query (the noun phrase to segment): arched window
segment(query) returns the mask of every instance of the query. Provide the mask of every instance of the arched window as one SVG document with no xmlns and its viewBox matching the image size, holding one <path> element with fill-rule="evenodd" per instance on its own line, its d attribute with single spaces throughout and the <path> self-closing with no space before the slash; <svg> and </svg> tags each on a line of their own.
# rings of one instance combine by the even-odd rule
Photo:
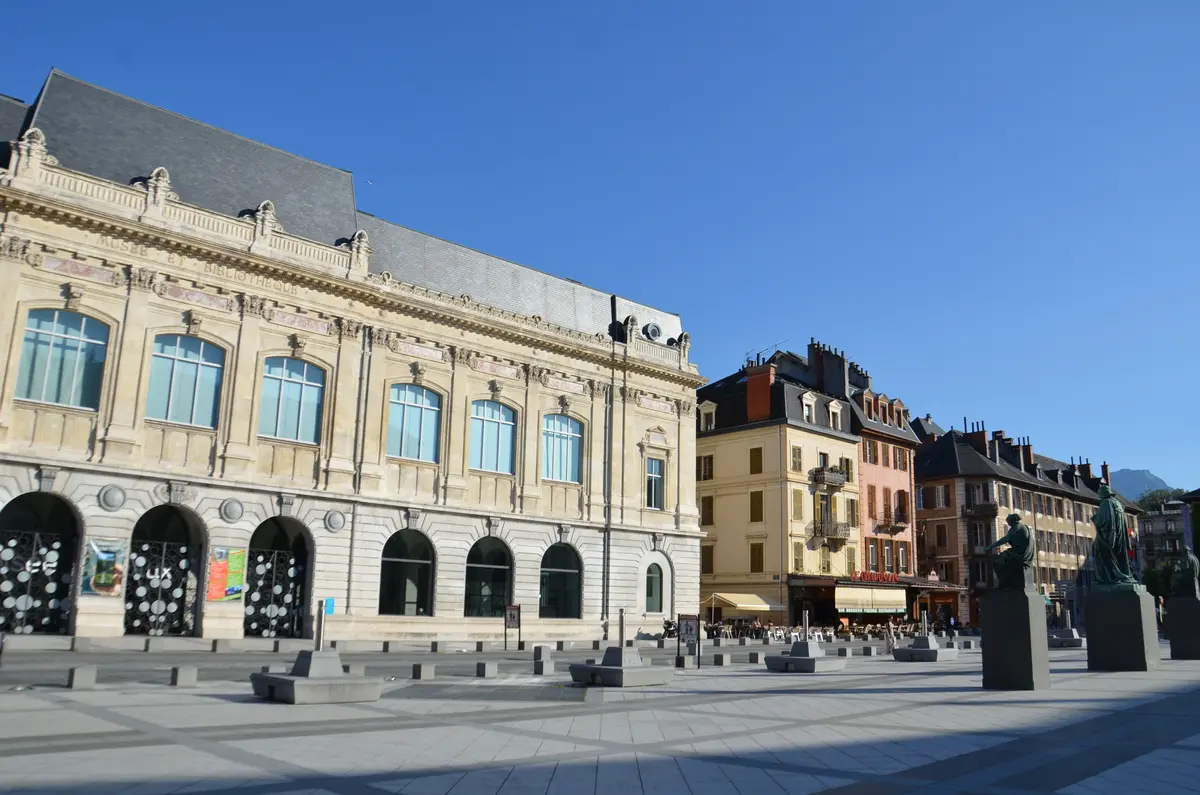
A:
<svg viewBox="0 0 1200 795">
<path fill-rule="evenodd" d="M 651 563 L 646 571 L 646 596 L 645 613 L 663 613 L 663 570 L 658 564 Z"/>
<path fill-rule="evenodd" d="M 379 600 L 379 615 L 425 616 L 433 614 L 434 555 L 428 538 L 416 530 L 406 529 L 393 534 L 385 544 L 382 555 Z"/>
<path fill-rule="evenodd" d="M 32 309 L 28 314 L 15 393 L 17 398 L 94 410 L 98 409 L 109 331 L 106 325 L 92 318 L 64 310 L 48 309 Z"/>
<path fill-rule="evenodd" d="M 323 409 L 324 371 L 315 365 L 290 357 L 270 357 L 265 360 L 260 416 L 259 435 L 314 444 L 320 443 L 320 428 Z"/>
<path fill-rule="evenodd" d="M 480 470 L 513 474 L 515 427 L 515 412 L 510 408 L 495 401 L 477 400 L 472 403 L 470 454 L 470 468 Z"/>
<path fill-rule="evenodd" d="M 464 615 L 468 617 L 501 617 L 510 598 L 512 559 L 507 547 L 500 540 L 490 537 L 479 539 L 468 553 L 466 564 L 466 586 Z"/>
<path fill-rule="evenodd" d="M 223 349 L 194 337 L 175 335 L 157 335 L 154 341 L 147 408 L 147 418 L 212 428 L 216 426 L 225 356 Z"/>
<path fill-rule="evenodd" d="M 547 549 L 542 559 L 541 568 L 539 611 L 539 618 L 566 618 L 577 619 L 581 617 L 581 565 L 578 555 L 572 547 L 565 543 L 556 543 Z"/>
<path fill-rule="evenodd" d="M 552 414 L 544 416 L 543 429 L 543 479 L 577 483 L 581 483 L 582 455 L 582 426 L 580 422 L 568 416 L 559 414 Z"/>
<path fill-rule="evenodd" d="M 437 463 L 439 447 L 440 409 L 440 396 L 431 390 L 412 384 L 396 384 L 391 387 L 390 395 L 387 455 Z"/>
</svg>

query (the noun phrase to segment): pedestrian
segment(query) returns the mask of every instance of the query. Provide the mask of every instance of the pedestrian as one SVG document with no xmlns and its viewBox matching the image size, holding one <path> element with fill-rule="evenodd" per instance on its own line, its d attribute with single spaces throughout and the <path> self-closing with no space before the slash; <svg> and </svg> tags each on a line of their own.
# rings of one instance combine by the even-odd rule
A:
<svg viewBox="0 0 1200 795">
<path fill-rule="evenodd" d="M 888 618 L 885 629 L 885 653 L 890 656 L 894 652 L 895 646 L 895 635 L 893 623 L 893 619 Z"/>
</svg>

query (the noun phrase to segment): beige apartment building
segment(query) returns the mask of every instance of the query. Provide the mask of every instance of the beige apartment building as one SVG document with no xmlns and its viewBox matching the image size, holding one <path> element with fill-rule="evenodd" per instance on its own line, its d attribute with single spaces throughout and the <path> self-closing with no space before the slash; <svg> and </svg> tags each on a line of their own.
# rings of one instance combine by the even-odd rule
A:
<svg viewBox="0 0 1200 795">
<path fill-rule="evenodd" d="M 695 389 L 701 385 L 679 317 L 406 229 L 356 209 L 350 175 L 53 72 L 32 106 L 0 98 L 0 183 L 0 350 L 5 355 L 0 410 L 0 633 L 282 638 L 307 635 L 318 600 L 325 600 L 329 638 L 498 638 L 506 604 L 521 605 L 526 637 L 596 637 L 621 608 L 651 628 L 665 616 L 697 610 L 701 534 L 695 502 Z"/>
<path fill-rule="evenodd" d="M 1109 467 L 1105 463 L 1096 474 L 1090 462 L 1068 463 L 1037 454 L 1027 439 L 1013 440 L 999 430 L 988 435 L 981 422 L 964 431 L 944 431 L 929 418 L 912 423 L 923 441 L 916 456 L 918 555 L 920 569 L 945 582 L 961 583 L 965 591 L 933 595 L 933 611 L 945 621 L 951 616 L 978 626 L 979 597 L 996 582 L 985 548 L 1007 532 L 1006 517 L 1014 512 L 1036 535 L 1036 579 L 1054 618 L 1069 610 L 1077 616 L 1083 605 L 1082 594 L 1090 582 L 1091 563 L 1089 557 L 1096 530 L 1091 521 L 1099 504 L 1098 488 L 1109 479 Z M 1131 535 L 1136 538 L 1140 508 L 1119 495 L 1125 508 Z"/>
</svg>

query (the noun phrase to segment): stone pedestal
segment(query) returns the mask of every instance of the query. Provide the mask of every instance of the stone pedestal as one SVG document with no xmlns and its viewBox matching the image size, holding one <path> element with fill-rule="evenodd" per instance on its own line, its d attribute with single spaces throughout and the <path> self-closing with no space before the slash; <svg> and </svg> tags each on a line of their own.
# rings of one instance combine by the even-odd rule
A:
<svg viewBox="0 0 1200 795">
<path fill-rule="evenodd" d="M 1037 593 L 1020 590 L 997 590 L 987 593 L 981 602 L 980 611 L 983 632 L 990 642 L 982 651 L 983 685 L 985 689 L 1008 690 L 1034 690 L 1048 688 L 1050 684 L 1047 644 L 1045 640 L 1047 633 L 1044 598 Z"/>
<path fill-rule="evenodd" d="M 384 685 L 383 679 L 346 674 L 337 651 L 302 651 L 298 655 L 289 674 L 255 673 L 250 678 L 255 695 L 267 700 L 291 704 L 317 704 L 375 702 L 380 698 Z"/>
<path fill-rule="evenodd" d="M 1193 660 L 1200 659 L 1200 598 L 1186 596 L 1176 596 L 1169 599 L 1166 605 L 1165 628 L 1170 644 L 1171 660 Z"/>
<path fill-rule="evenodd" d="M 670 682 L 673 675 L 673 669 L 663 666 L 655 667 L 645 664 L 636 648 L 618 647 L 608 647 L 600 664 L 589 663 L 569 665 L 569 672 L 573 682 L 579 684 L 612 687 L 627 687 L 664 685 Z"/>
<path fill-rule="evenodd" d="M 1087 650 L 1089 670 L 1110 671 L 1150 671 L 1157 669 L 1160 657 L 1155 612 L 1152 597 L 1143 590 L 1120 590 L 1106 591 L 1094 586 L 1087 598 L 1086 609 L 1088 639 Z"/>
<path fill-rule="evenodd" d="M 942 647 L 934 635 L 917 635 L 910 646 L 906 648 L 896 647 L 893 652 L 893 660 L 904 662 L 940 662 L 956 660 L 959 653 L 959 649 Z"/>
<path fill-rule="evenodd" d="M 813 673 L 843 671 L 846 667 L 847 659 L 843 657 L 827 656 L 818 641 L 798 641 L 793 643 L 789 652 L 783 655 L 771 655 L 765 657 L 765 663 L 769 671 L 791 673 Z"/>
</svg>

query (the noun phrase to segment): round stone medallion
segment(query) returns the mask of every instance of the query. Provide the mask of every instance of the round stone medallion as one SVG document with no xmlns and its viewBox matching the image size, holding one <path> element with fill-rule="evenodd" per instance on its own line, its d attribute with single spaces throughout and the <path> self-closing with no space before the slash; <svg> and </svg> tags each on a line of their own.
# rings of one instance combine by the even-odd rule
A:
<svg viewBox="0 0 1200 795">
<path fill-rule="evenodd" d="M 101 507 L 108 511 L 114 511 L 118 510 L 125 504 L 126 498 L 126 494 L 122 488 L 114 484 L 110 484 L 102 488 L 98 494 L 98 501 Z"/>
<path fill-rule="evenodd" d="M 344 513 L 336 510 L 330 510 L 325 517 L 325 524 L 328 530 L 335 532 L 342 530 L 345 526 L 346 520 Z"/>
<path fill-rule="evenodd" d="M 228 498 L 221 503 L 219 507 L 219 514 L 224 521 L 231 523 L 239 521 L 244 514 L 244 507 L 239 500 L 232 498 Z"/>
</svg>

